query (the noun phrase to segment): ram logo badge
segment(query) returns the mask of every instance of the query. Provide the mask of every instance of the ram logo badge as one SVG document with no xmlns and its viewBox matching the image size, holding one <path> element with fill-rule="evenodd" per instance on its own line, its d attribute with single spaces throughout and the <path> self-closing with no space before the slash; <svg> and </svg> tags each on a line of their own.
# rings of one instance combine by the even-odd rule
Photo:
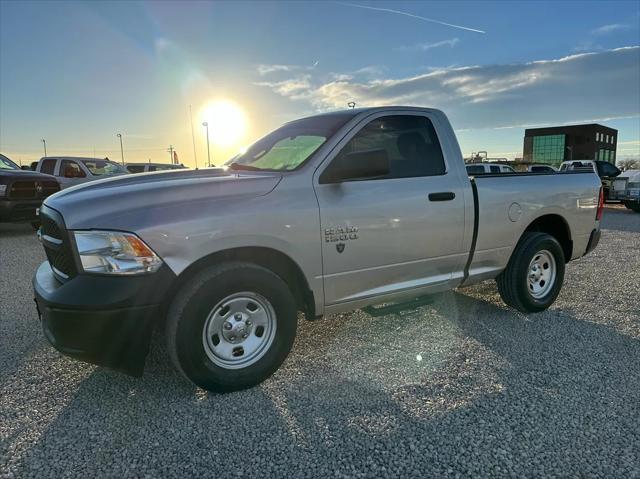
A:
<svg viewBox="0 0 640 479">
<path fill-rule="evenodd" d="M 340 227 L 327 228 L 324 230 L 325 242 L 340 242 L 354 240 L 358 240 L 358 227 L 354 226 L 346 226 Z"/>
<path fill-rule="evenodd" d="M 343 252 L 345 248 L 345 244 L 343 243 L 339 243 L 337 244 L 336 245 L 336 249 L 338 253 L 342 253 Z"/>
</svg>

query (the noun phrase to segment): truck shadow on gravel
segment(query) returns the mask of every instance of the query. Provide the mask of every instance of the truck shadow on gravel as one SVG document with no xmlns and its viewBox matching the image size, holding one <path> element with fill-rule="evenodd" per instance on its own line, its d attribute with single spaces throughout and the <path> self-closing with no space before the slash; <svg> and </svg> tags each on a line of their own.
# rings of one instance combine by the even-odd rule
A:
<svg viewBox="0 0 640 479">
<path fill-rule="evenodd" d="M 30 224 L 20 223 L 5 223 L 0 225 L 0 239 L 5 238 L 25 236 L 35 236 L 35 232 L 33 228 Z"/>
<path fill-rule="evenodd" d="M 84 475 L 119 476 L 210 474 L 215 470 L 215 476 L 300 477 L 353 476 L 360 473 L 370 477 L 400 477 L 432 475 L 519 476 L 559 475 L 628 477 L 638 473 L 640 438 L 638 434 L 640 344 L 633 338 L 556 309 L 528 317 L 458 292 L 435 296 L 433 305 L 415 311 L 411 320 L 419 322 L 422 316 L 433 315 L 435 338 L 440 330 L 457 332 L 437 362 L 398 381 L 389 371 L 402 372 L 396 359 L 404 353 L 402 347 L 381 352 L 390 364 L 367 362 L 357 342 L 347 368 L 336 351 L 352 323 L 362 320 L 345 314 L 338 318 L 344 325 L 329 325 L 329 334 L 314 322 L 302 326 L 303 348 L 317 340 L 320 350 L 305 359 L 298 350 L 271 380 L 252 390 L 221 396 L 199 391 L 176 374 L 156 349 L 143 379 L 130 378 L 98 368 L 79 385 L 72 399 L 21 459 L 16 476 L 36 475 L 45 463 L 48 476 L 61 476 L 73 470 Z M 379 340 L 372 345 L 380 350 L 388 337 L 401 335 L 399 343 L 413 344 L 419 331 L 427 338 L 432 330 L 427 323 L 406 333 L 399 332 L 397 315 L 369 319 Z M 251 449 L 238 460 L 239 449 Z M 414 358 L 405 369 L 415 368 Z"/>
</svg>

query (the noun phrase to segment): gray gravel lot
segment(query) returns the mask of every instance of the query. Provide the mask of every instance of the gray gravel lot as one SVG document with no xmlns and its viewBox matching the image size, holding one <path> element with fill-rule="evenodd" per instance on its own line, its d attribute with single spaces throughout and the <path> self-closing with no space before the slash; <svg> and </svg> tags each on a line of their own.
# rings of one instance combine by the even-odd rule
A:
<svg viewBox="0 0 640 479">
<path fill-rule="evenodd" d="M 504 477 L 640 477 L 640 215 L 614 206 L 606 209 L 602 242 L 594 253 L 568 266 L 564 289 L 555 305 L 545 313 L 526 316 L 504 307 L 492 282 L 434 297 L 432 304 L 399 314 L 373 318 L 361 311 L 301 324 L 292 355 L 271 380 L 251 390 L 218 397 L 197 389 L 174 372 L 157 340 L 142 379 L 136 379 L 62 357 L 46 343 L 39 327 L 30 289 L 30 276 L 45 256 L 29 226 L 0 226 L 0 477 L 148 477 L 194 475 L 217 477 Z"/>
</svg>

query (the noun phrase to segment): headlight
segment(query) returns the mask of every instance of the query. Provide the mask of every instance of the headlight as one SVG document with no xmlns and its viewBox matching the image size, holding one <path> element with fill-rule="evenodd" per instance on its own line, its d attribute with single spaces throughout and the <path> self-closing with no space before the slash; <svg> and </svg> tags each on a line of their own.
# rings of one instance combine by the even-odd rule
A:
<svg viewBox="0 0 640 479">
<path fill-rule="evenodd" d="M 1 197 L 5 196 L 6 190 L 7 189 L 7 185 L 5 184 L 0 184 L 0 197 Z"/>
<path fill-rule="evenodd" d="M 155 272 L 161 267 L 162 261 L 145 243 L 134 234 L 112 231 L 74 231 L 74 235 L 82 266 L 85 272 L 119 275 L 131 275 Z"/>
</svg>

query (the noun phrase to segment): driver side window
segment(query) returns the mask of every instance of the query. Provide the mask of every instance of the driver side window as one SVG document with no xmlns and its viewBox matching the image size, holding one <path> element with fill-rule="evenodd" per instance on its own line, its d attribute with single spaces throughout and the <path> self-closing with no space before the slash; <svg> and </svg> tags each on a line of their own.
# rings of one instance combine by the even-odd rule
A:
<svg viewBox="0 0 640 479">
<path fill-rule="evenodd" d="M 76 162 L 67 160 L 63 160 L 60 167 L 61 176 L 68 178 L 81 178 L 87 176 L 84 172 Z"/>
<path fill-rule="evenodd" d="M 355 155 L 362 156 L 371 155 L 373 161 L 376 156 L 384 156 L 388 159 L 389 167 L 389 174 L 378 179 L 417 177 L 442 175 L 446 172 L 443 154 L 434 128 L 430 120 L 423 116 L 409 115 L 384 116 L 373 120 L 359 131 L 345 146 L 332 162 L 327 171 L 338 165 L 348 166 L 349 156 Z"/>
</svg>

